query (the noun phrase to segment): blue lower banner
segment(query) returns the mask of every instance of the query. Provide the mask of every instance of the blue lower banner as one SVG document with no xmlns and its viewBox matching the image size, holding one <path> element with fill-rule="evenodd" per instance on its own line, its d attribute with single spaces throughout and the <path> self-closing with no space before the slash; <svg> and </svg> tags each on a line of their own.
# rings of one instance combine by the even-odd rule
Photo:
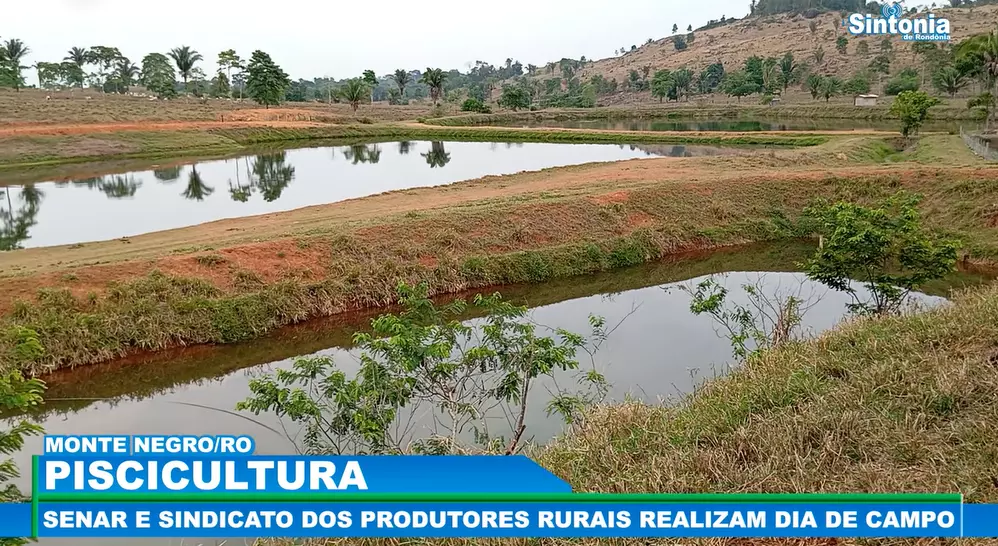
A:
<svg viewBox="0 0 998 546">
<path fill-rule="evenodd" d="M 998 536 L 998 505 L 845 503 L 632 503 L 486 502 L 465 503 L 295 502 L 41 502 L 38 507 L 38 537 L 293 537 L 456 537 L 477 538 L 500 537 L 639 537 L 643 538 L 666 537 L 925 537 Z M 26 516 L 30 526 L 30 505 L 7 505 L 0 513 L 5 532 L 8 523 L 23 531 Z"/>
</svg>

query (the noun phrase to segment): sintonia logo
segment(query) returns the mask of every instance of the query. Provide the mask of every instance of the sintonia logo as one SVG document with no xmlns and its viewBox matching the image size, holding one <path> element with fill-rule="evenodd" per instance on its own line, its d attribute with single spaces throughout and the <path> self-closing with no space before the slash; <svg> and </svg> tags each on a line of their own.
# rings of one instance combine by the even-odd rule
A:
<svg viewBox="0 0 998 546">
<path fill-rule="evenodd" d="M 854 35 L 900 35 L 904 41 L 949 41 L 950 23 L 948 19 L 942 18 L 936 18 L 934 14 L 929 13 L 919 17 L 903 18 L 904 10 L 899 3 L 881 5 L 881 17 L 875 17 L 869 14 L 855 13 L 851 14 L 848 19 L 848 31 Z"/>
</svg>

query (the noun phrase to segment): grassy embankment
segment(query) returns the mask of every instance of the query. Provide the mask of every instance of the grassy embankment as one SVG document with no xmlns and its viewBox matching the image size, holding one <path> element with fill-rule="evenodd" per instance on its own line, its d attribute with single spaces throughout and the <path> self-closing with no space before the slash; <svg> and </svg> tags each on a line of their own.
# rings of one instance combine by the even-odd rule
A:
<svg viewBox="0 0 998 546">
<path fill-rule="evenodd" d="M 961 492 L 969 503 L 998 503 L 998 416 L 994 394 L 998 389 L 998 285 L 959 295 L 954 304 L 918 315 L 843 323 L 816 341 L 788 344 L 765 353 L 722 378 L 713 379 L 675 405 L 627 403 L 593 409 L 577 428 L 530 454 L 541 465 L 569 482 L 577 492 L 630 493 L 742 493 Z M 801 546 L 892 544 L 931 546 L 940 542 L 934 539 L 858 540 L 765 540 L 700 539 L 682 541 L 687 544 L 715 545 L 778 544 Z M 515 540 L 430 540 L 420 541 L 315 539 L 306 545 L 339 544 L 393 545 L 406 544 L 525 545 L 535 542 Z M 544 540 L 544 544 L 659 544 L 654 541 Z M 995 544 L 991 539 L 964 539 L 959 544 Z M 276 546 L 291 544 L 287 539 L 269 539 L 264 544 Z"/>
<path fill-rule="evenodd" d="M 818 119 L 866 120 L 870 121 L 893 120 L 898 119 L 889 113 L 889 103 L 873 107 L 859 107 L 843 104 L 812 104 L 782 105 L 777 107 L 740 105 L 682 104 L 661 106 L 652 104 L 632 105 L 625 107 L 616 107 L 585 109 L 564 109 L 545 111 L 506 112 L 490 114 L 465 114 L 423 120 L 428 124 L 442 126 L 464 126 L 485 125 L 524 122 L 606 120 L 649 119 Z M 930 111 L 930 121 L 976 121 L 979 116 L 973 111 L 961 106 L 935 106 Z"/>
<path fill-rule="evenodd" d="M 826 142 L 828 137 L 811 134 L 764 135 L 695 133 L 689 134 L 546 129 L 478 128 L 449 128 L 394 124 L 334 125 L 292 128 L 270 127 L 243 127 L 164 131 L 123 131 L 104 133 L 60 135 L 20 135 L 0 137 L 0 172 L 13 170 L 83 162 L 136 159 L 153 160 L 174 157 L 218 156 L 252 152 L 254 147 L 269 145 L 295 146 L 325 144 L 341 144 L 359 141 L 396 140 L 423 140 L 637 144 L 642 143 L 722 145 L 811 146 Z"/>
<path fill-rule="evenodd" d="M 159 257 L 151 262 L 99 265 L 50 273 L 46 284 L 33 275 L 7 277 L 7 298 L 25 287 L 51 286 L 33 299 L 10 303 L 0 325 L 0 352 L 6 364 L 39 373 L 61 368 L 109 360 L 130 352 L 201 343 L 230 343 L 254 338 L 274 328 L 311 318 L 389 303 L 397 282 L 427 282 L 435 294 L 503 284 L 540 281 L 637 264 L 683 250 L 797 237 L 793 219 L 816 198 L 872 202 L 904 189 L 926 195 L 923 207 L 929 225 L 961 238 L 970 259 L 998 260 L 997 175 L 991 168 L 943 168 L 901 163 L 887 168 L 851 166 L 840 172 L 819 163 L 816 169 L 795 172 L 789 169 L 818 159 L 818 152 L 800 150 L 769 156 L 678 161 L 652 160 L 619 164 L 588 165 L 474 181 L 445 188 L 413 190 L 316 208 L 310 222 L 293 222 L 266 241 L 217 247 L 181 247 L 199 227 L 174 232 L 175 255 L 158 243 Z M 19 328 L 36 330 L 47 352 L 43 356 L 17 357 Z M 58 265 L 71 259 L 74 248 L 14 252 L 10 264 L 41 254 Z M 882 147 L 857 144 L 856 157 L 879 156 Z M 347 212 L 360 205 L 371 208 L 365 218 Z M 565 185 L 536 188 L 561 176 Z M 289 220 L 302 219 L 300 211 L 284 213 Z M 228 221 L 217 224 L 216 233 L 227 233 Z M 142 236 L 126 247 L 142 248 Z M 250 235 L 261 236 L 262 230 L 250 228 Z M 266 224 L 281 223 L 280 214 Z"/>
</svg>

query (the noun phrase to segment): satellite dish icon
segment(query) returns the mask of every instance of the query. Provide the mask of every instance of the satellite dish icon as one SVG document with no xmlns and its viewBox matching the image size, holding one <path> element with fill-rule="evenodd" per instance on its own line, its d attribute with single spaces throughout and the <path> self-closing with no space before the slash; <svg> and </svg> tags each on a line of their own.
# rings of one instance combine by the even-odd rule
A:
<svg viewBox="0 0 998 546">
<path fill-rule="evenodd" d="M 883 18 L 888 19 L 896 19 L 900 18 L 903 14 L 903 10 L 902 6 L 898 3 L 890 4 L 885 3 L 882 7 L 881 11 Z"/>
</svg>

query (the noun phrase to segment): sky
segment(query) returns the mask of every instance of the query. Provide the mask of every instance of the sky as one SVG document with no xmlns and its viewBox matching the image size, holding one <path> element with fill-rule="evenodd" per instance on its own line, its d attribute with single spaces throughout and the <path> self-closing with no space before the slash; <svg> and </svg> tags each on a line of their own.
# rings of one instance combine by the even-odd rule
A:
<svg viewBox="0 0 998 546">
<path fill-rule="evenodd" d="M 22 2 L 6 1 L 0 21 L 0 39 L 20 38 L 31 50 L 24 64 L 61 61 L 70 47 L 113 46 L 137 64 L 149 52 L 164 52 L 181 45 L 190 45 L 205 57 L 200 66 L 208 74 L 215 73 L 218 52 L 232 47 L 245 60 L 258 48 L 268 53 L 293 79 L 321 77 L 347 78 L 358 76 L 367 68 L 383 76 L 398 68 L 423 69 L 429 66 L 466 71 L 477 59 L 499 65 L 510 57 L 523 63 L 541 65 L 564 57 L 598 59 L 612 56 L 614 50 L 671 35 L 672 24 L 697 27 L 720 16 L 743 17 L 748 13 L 749 0 L 507 0 L 503 2 L 386 0 L 351 2 L 328 0 L 265 1 L 261 0 L 171 0 L 167 2 L 124 0 L 37 0 Z M 26 74 L 29 85 L 35 83 L 33 70 Z"/>
</svg>

